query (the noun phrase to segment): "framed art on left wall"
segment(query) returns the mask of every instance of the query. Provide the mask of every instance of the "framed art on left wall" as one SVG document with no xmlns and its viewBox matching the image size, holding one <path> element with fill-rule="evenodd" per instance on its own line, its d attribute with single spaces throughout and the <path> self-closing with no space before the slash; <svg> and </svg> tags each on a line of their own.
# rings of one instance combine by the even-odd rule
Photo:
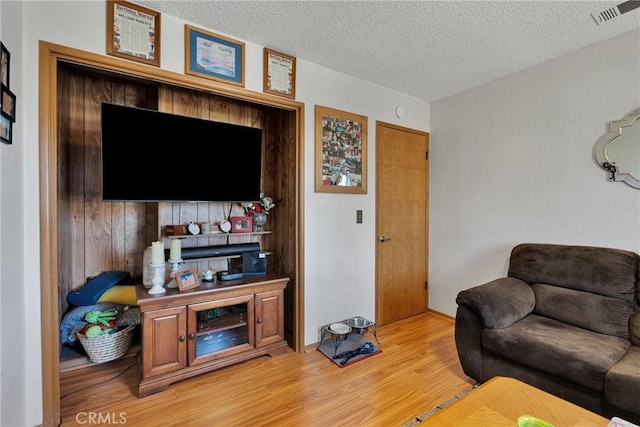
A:
<svg viewBox="0 0 640 427">
<path fill-rule="evenodd" d="M 7 144 L 12 144 L 12 122 L 10 118 L 4 114 L 0 114 L 0 140 Z"/>
<path fill-rule="evenodd" d="M 0 82 L 3 86 L 9 87 L 10 66 L 10 53 L 4 44 L 0 42 Z"/>
</svg>

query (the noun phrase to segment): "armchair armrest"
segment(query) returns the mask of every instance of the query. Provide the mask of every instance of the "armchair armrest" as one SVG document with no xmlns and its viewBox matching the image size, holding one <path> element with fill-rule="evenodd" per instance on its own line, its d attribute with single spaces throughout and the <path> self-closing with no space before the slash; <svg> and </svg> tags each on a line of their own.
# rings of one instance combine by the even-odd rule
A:
<svg viewBox="0 0 640 427">
<path fill-rule="evenodd" d="M 516 278 L 506 277 L 494 280 L 485 284 L 462 291 L 457 295 L 456 302 L 459 306 L 465 306 L 477 315 L 485 328 L 495 329 L 507 327 L 521 319 L 533 311 L 535 304 L 535 295 L 530 285 Z"/>
<path fill-rule="evenodd" d="M 629 323 L 629 327 L 630 339 L 633 345 L 640 346 L 640 306 L 638 306 L 631 315 Z"/>
</svg>

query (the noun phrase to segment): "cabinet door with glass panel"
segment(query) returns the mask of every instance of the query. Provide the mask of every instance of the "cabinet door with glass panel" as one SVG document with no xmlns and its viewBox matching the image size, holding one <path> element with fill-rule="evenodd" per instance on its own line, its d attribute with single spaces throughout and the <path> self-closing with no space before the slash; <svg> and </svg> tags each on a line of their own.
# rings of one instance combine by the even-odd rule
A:
<svg viewBox="0 0 640 427">
<path fill-rule="evenodd" d="M 188 305 L 188 322 L 189 340 L 188 345 L 189 365 L 194 365 L 246 351 L 254 348 L 255 338 L 254 333 L 254 295 L 248 295 L 195 304 Z"/>
</svg>

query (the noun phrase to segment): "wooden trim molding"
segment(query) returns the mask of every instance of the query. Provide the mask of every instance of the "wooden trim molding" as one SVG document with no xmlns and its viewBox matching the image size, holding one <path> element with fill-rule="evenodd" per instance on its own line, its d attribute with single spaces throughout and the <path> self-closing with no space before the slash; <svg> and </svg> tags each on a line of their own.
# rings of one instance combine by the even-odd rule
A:
<svg viewBox="0 0 640 427">
<path fill-rule="evenodd" d="M 56 193 L 57 181 L 54 168 L 48 166 L 57 162 L 57 156 L 55 84 L 57 80 L 56 58 L 41 43 L 39 54 L 39 119 L 40 147 L 39 151 L 40 169 L 40 231 L 41 299 L 42 378 L 43 396 L 43 427 L 56 426 L 60 424 L 59 350 L 57 327 L 58 322 L 57 285 L 57 231 L 56 216 L 57 206 Z"/>
<path fill-rule="evenodd" d="M 258 92 L 193 76 L 188 76 L 145 65 L 80 50 L 40 40 L 39 47 L 39 149 L 40 171 L 40 228 L 41 302 L 43 416 L 43 426 L 52 427 L 60 424 L 59 342 L 58 281 L 59 274 L 58 259 L 58 224 L 57 219 L 58 205 L 57 194 L 58 182 L 57 125 L 58 63 L 64 62 L 110 73 L 178 86 L 289 111 L 295 112 L 295 174 L 295 188 L 297 199 L 295 205 L 295 243 L 296 247 L 295 264 L 295 303 L 293 319 L 295 325 L 294 348 L 297 352 L 304 352 L 304 218 L 303 214 L 304 184 L 304 104 L 291 99 Z"/>
</svg>

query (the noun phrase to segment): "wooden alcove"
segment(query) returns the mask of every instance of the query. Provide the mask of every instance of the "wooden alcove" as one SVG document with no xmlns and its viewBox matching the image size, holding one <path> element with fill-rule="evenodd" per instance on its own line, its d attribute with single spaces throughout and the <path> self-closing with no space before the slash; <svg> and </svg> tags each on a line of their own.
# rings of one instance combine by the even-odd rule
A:
<svg viewBox="0 0 640 427">
<path fill-rule="evenodd" d="M 263 128 L 264 159 L 262 179 L 263 191 L 277 200 L 277 207 L 270 213 L 268 227 L 273 233 L 259 237 L 273 255 L 269 257 L 268 270 L 292 278 L 285 292 L 285 335 L 290 346 L 297 351 L 303 351 L 303 230 L 302 211 L 303 191 L 304 103 L 202 79 L 41 41 L 40 46 L 40 154 L 41 282 L 43 386 L 43 425 L 58 425 L 60 417 L 59 364 L 59 323 L 67 307 L 65 299 L 67 293 L 85 284 L 86 278 L 107 270 L 126 270 L 134 275 L 142 273 L 142 252 L 150 242 L 162 237 L 162 225 L 176 222 L 178 209 L 184 221 L 219 221 L 230 204 L 202 203 L 192 204 L 103 202 L 101 198 L 99 104 L 106 102 L 141 107 L 188 116 Z M 191 162 L 214 163 L 215 153 L 193 157 L 181 152 L 177 141 L 175 151 L 167 154 L 167 164 L 157 166 L 168 169 L 171 163 L 180 159 Z M 216 237 L 195 240 L 191 245 L 220 244 Z M 193 267 L 200 269 L 207 265 L 200 262 Z"/>
</svg>

